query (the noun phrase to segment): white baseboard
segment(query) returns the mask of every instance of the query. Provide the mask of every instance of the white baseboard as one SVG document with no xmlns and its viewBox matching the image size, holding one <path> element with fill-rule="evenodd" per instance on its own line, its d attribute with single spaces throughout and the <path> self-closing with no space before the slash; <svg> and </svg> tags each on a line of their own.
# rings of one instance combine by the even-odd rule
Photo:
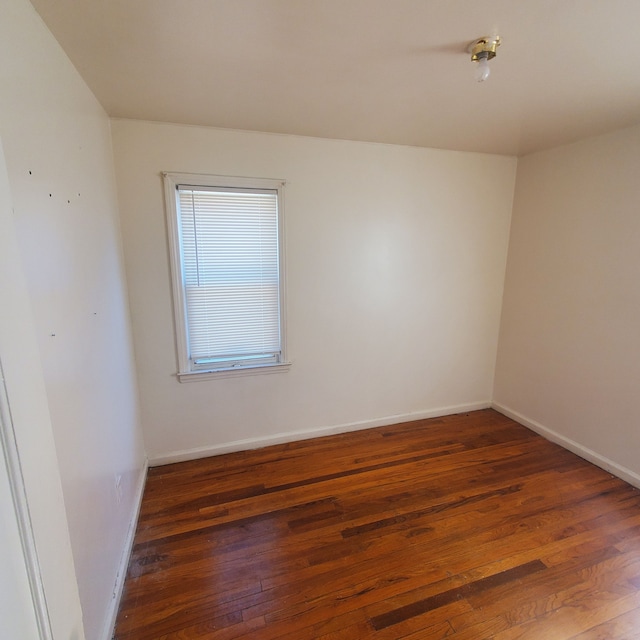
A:
<svg viewBox="0 0 640 640">
<path fill-rule="evenodd" d="M 123 591 L 129 561 L 134 541 L 142 500 L 149 464 L 146 457 L 143 466 L 140 472 L 135 490 L 134 501 L 134 507 L 129 524 L 117 572 L 113 590 L 112 597 L 109 603 L 103 632 L 100 636 L 101 640 L 112 640 L 115 628 L 117 615 Z"/>
<path fill-rule="evenodd" d="M 634 486 L 640 488 L 640 475 L 571 439 L 566 437 L 547 427 L 499 403 L 494 403 L 490 406 L 497 411 L 534 431 L 545 438 L 561 446 Z"/>
<path fill-rule="evenodd" d="M 151 455 L 149 459 L 149 466 L 157 466 L 240 451 L 254 449 L 279 444 L 318 437 L 390 425 L 399 423 L 444 416 L 489 408 L 492 404 L 488 401 L 484 401 L 390 416 L 305 430 L 280 433 L 271 435 L 234 441 L 221 444 L 178 451 L 165 454 Z"/>
</svg>

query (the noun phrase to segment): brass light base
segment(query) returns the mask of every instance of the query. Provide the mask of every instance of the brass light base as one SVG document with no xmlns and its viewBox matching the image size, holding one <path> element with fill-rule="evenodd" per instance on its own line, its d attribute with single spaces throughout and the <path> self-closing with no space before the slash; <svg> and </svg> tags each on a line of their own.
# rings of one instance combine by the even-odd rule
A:
<svg viewBox="0 0 640 640">
<path fill-rule="evenodd" d="M 484 58 L 485 59 L 490 60 L 496 56 L 497 47 L 501 45 L 501 40 L 499 36 L 485 36 L 487 37 L 480 38 L 473 42 L 469 46 L 469 51 L 471 54 L 471 61 L 477 61 Z"/>
</svg>

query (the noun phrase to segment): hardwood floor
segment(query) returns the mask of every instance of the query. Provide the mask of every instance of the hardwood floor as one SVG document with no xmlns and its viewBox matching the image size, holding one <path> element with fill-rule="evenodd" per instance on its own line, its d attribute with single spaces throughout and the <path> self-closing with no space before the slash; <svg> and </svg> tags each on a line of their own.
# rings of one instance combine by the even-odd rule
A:
<svg viewBox="0 0 640 640">
<path fill-rule="evenodd" d="M 327 437 L 150 469 L 116 630 L 116 640 L 256 639 L 261 640 L 462 639 L 609 640 L 640 638 L 640 491 L 491 410 L 487 410 Z"/>
</svg>

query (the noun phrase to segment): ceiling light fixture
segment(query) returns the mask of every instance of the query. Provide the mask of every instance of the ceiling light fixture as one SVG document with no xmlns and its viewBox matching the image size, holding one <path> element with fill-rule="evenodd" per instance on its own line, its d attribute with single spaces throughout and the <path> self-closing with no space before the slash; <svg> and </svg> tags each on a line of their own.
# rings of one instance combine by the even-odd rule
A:
<svg viewBox="0 0 640 640">
<path fill-rule="evenodd" d="M 469 51 L 471 54 L 471 60 L 478 63 L 475 74 L 477 82 L 483 82 L 489 77 L 490 73 L 489 61 L 495 57 L 497 47 L 500 46 L 501 41 L 499 36 L 487 36 L 476 40 L 469 45 Z"/>
</svg>

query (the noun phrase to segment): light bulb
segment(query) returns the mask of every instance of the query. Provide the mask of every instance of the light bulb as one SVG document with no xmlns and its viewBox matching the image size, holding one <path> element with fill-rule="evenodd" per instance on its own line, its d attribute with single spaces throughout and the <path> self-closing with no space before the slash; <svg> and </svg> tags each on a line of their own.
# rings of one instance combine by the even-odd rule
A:
<svg viewBox="0 0 640 640">
<path fill-rule="evenodd" d="M 485 57 L 479 57 L 478 63 L 475 72 L 475 77 L 478 82 L 483 82 L 489 77 L 490 73 L 490 69 L 488 57 L 484 56 Z"/>
</svg>

